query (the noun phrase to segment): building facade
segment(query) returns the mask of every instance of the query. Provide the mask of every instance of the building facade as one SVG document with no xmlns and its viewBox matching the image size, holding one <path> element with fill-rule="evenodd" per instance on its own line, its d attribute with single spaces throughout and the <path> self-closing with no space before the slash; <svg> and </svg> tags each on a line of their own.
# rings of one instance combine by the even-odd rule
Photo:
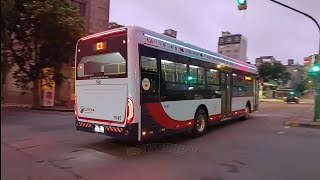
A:
<svg viewBox="0 0 320 180">
<path fill-rule="evenodd" d="M 270 63 L 272 64 L 277 63 L 281 63 L 281 61 L 276 60 L 274 56 L 262 56 L 258 58 L 256 58 L 256 62 L 255 62 L 257 67 L 261 65 L 263 63 Z"/>
<path fill-rule="evenodd" d="M 91 34 L 103 31 L 107 29 L 108 29 L 109 20 L 110 0 L 70 0 L 71 4 L 78 8 L 81 16 L 84 17 L 85 23 L 86 33 Z"/>
<path fill-rule="evenodd" d="M 86 34 L 91 34 L 107 30 L 108 28 L 109 22 L 110 0 L 70 0 L 70 3 L 78 8 L 81 16 L 84 17 Z M 33 102 L 33 94 L 29 91 L 24 91 L 15 85 L 15 80 L 13 77 L 14 70 L 15 72 L 18 67 L 14 66 L 6 73 L 6 77 L 3 83 L 2 90 L 2 103 L 9 104 L 20 104 L 31 105 Z M 63 82 L 59 87 L 55 87 L 55 105 L 71 106 L 72 102 L 74 99 L 74 78 L 75 80 L 74 73 L 74 64 L 73 59 L 70 64 L 65 64 L 62 69 L 62 72 L 65 78 Z"/>
<path fill-rule="evenodd" d="M 222 36 L 220 38 L 219 36 L 218 49 L 218 53 L 219 53 L 232 58 L 244 61 L 245 63 L 247 60 L 247 38 L 240 34 L 232 34 L 229 32 L 222 32 Z"/>
<path fill-rule="evenodd" d="M 295 88 L 306 78 L 305 71 L 303 65 L 298 64 L 294 64 L 294 60 L 293 59 L 289 59 L 287 65 L 283 65 L 286 67 L 287 71 L 288 72 L 289 72 L 291 76 L 291 80 L 289 80 L 288 84 L 286 86 L 294 89 Z"/>
<path fill-rule="evenodd" d="M 177 38 L 177 31 L 176 31 L 172 29 L 168 29 L 164 30 L 164 33 L 163 34 L 173 38 Z"/>
</svg>

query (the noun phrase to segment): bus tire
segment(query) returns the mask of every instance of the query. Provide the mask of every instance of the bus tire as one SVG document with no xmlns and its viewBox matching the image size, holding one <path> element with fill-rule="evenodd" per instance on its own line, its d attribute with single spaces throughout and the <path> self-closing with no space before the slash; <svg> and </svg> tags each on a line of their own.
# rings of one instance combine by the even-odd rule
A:
<svg viewBox="0 0 320 180">
<path fill-rule="evenodd" d="M 250 106 L 251 105 L 247 104 L 245 110 L 245 115 L 240 118 L 242 120 L 246 120 L 250 118 Z"/>
<path fill-rule="evenodd" d="M 201 108 L 197 110 L 195 114 L 194 122 L 195 122 L 193 127 L 192 130 L 192 136 L 194 137 L 198 137 L 204 134 L 206 130 L 207 126 L 208 118 L 207 118 L 208 116 L 206 112 L 204 112 L 206 111 L 205 110 L 201 109 Z"/>
</svg>

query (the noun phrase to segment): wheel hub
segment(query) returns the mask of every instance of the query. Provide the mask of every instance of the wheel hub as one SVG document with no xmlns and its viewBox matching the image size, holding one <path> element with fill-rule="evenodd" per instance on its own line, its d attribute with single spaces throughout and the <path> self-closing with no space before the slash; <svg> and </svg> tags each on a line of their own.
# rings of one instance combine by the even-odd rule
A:
<svg viewBox="0 0 320 180">
<path fill-rule="evenodd" d="M 198 132 L 202 132 L 204 130 L 205 126 L 205 117 L 203 115 L 199 115 L 197 119 L 197 130 Z"/>
</svg>

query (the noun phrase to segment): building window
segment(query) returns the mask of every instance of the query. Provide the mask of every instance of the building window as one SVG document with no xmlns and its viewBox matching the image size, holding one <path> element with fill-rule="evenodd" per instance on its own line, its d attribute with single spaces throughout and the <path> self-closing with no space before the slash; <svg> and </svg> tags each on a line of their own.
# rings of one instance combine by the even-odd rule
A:
<svg viewBox="0 0 320 180">
<path fill-rule="evenodd" d="M 72 5 L 74 5 L 79 11 L 80 15 L 84 17 L 86 14 L 86 4 L 83 2 L 75 0 L 71 0 Z"/>
<path fill-rule="evenodd" d="M 224 52 L 220 51 L 218 52 L 221 54 Z"/>
<path fill-rule="evenodd" d="M 226 50 L 226 53 L 230 53 L 230 50 Z"/>
<path fill-rule="evenodd" d="M 220 46 L 220 48 L 224 48 L 224 46 Z"/>
<path fill-rule="evenodd" d="M 238 49 L 235 49 L 234 52 L 238 52 Z"/>
</svg>

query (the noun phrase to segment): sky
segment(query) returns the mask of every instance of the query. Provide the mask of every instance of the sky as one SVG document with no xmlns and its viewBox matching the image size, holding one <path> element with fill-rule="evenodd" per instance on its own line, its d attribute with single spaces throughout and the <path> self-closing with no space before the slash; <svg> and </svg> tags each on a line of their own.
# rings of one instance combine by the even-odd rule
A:
<svg viewBox="0 0 320 180">
<path fill-rule="evenodd" d="M 247 53 L 248 61 L 255 62 L 256 57 L 265 56 L 272 56 L 286 64 L 288 59 L 295 59 L 295 63 L 303 64 L 303 58 L 319 52 L 319 32 L 315 23 L 307 17 L 274 3 L 269 0 L 248 0 L 248 9 L 245 11 L 238 11 L 236 0 L 111 0 L 110 5 L 110 21 L 123 25 L 136 25 L 161 33 L 166 29 L 173 29 L 178 32 L 177 39 L 181 40 L 186 42 L 217 53 L 218 39 L 223 31 L 228 31 L 234 34 L 243 34 L 248 40 L 248 48 Z M 320 0 L 277 0 L 280 2 L 300 10 L 312 16 L 320 23 Z"/>
</svg>

